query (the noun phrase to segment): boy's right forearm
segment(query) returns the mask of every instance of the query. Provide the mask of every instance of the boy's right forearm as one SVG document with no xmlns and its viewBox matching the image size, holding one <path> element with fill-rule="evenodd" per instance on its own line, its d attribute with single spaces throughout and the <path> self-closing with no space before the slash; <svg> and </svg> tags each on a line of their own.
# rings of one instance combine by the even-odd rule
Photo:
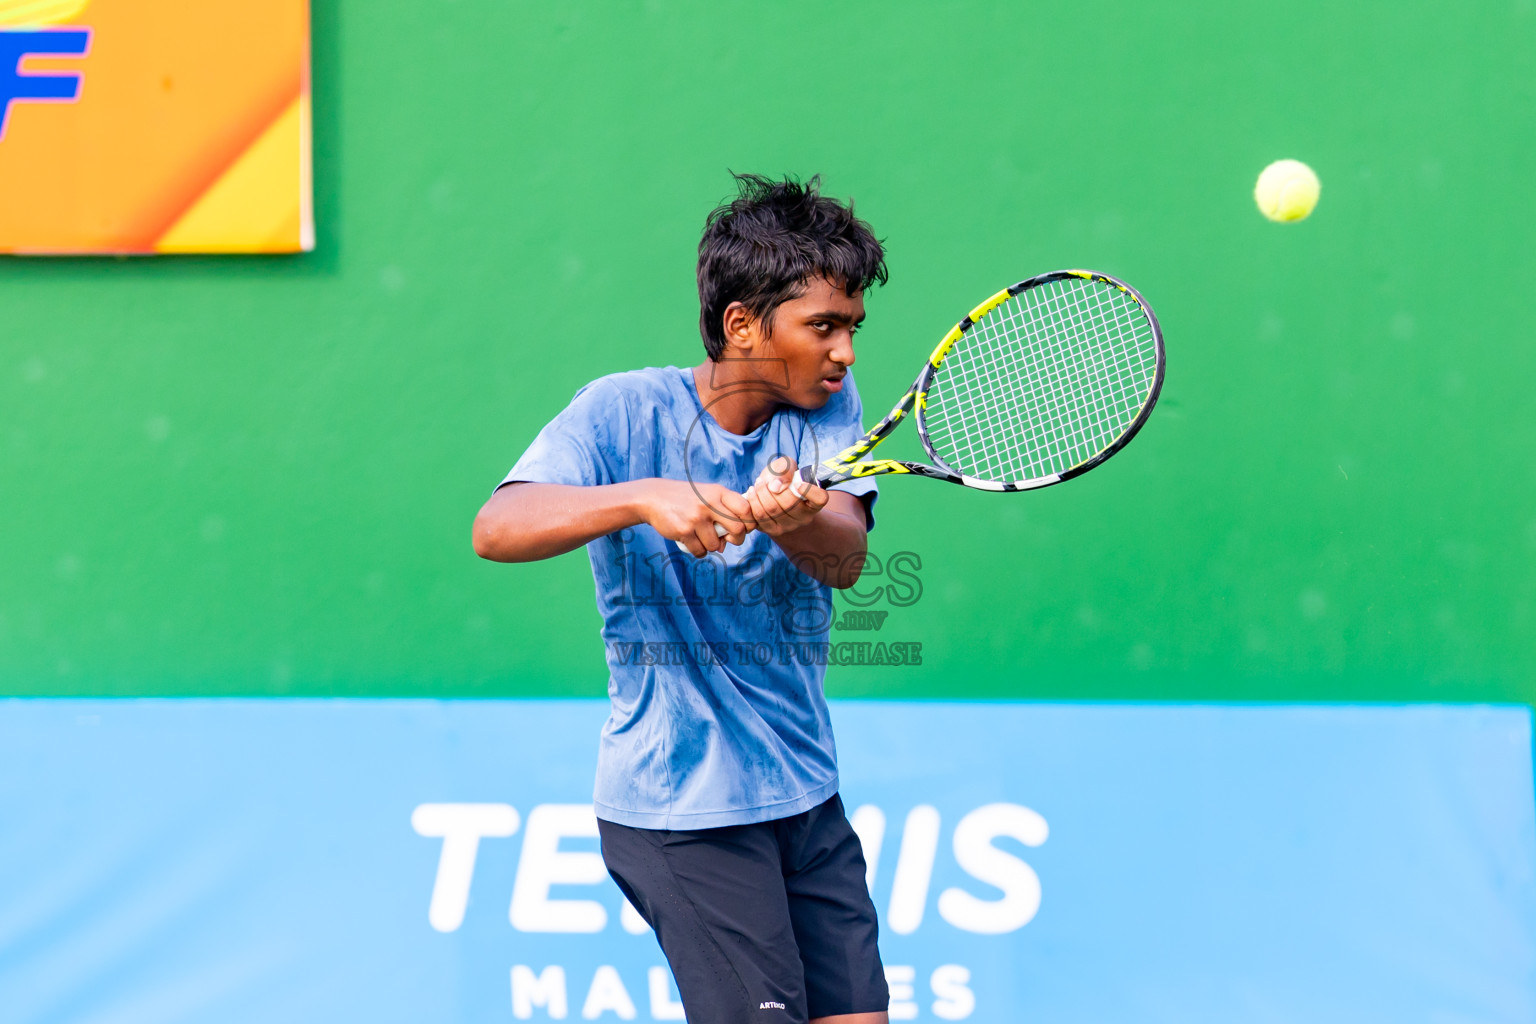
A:
<svg viewBox="0 0 1536 1024">
<path fill-rule="evenodd" d="M 525 562 L 548 558 L 581 547 L 595 539 L 646 522 L 644 480 L 607 485 L 579 486 L 538 483 L 514 483 L 499 488 L 479 511 L 473 527 L 473 548 L 482 558 L 502 562 Z"/>
</svg>

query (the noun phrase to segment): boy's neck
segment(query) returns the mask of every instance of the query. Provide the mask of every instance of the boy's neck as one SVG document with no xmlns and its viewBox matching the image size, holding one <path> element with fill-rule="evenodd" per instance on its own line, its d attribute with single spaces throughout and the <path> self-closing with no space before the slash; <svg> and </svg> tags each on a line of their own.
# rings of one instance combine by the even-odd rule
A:
<svg viewBox="0 0 1536 1024">
<path fill-rule="evenodd" d="M 701 403 L 718 425 L 730 433 L 740 435 L 750 434 L 768 421 L 784 402 L 782 388 L 786 381 L 772 379 L 775 370 L 780 378 L 785 371 L 780 360 L 737 359 L 716 361 L 707 359 L 691 370 Z"/>
</svg>

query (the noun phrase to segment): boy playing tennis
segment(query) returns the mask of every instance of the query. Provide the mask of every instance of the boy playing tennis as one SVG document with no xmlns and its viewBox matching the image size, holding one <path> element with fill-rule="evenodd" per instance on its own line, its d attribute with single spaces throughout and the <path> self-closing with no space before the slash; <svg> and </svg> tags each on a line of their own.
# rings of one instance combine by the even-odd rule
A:
<svg viewBox="0 0 1536 1024">
<path fill-rule="evenodd" d="M 475 519 L 476 553 L 499 562 L 532 561 L 588 546 L 610 668 L 611 713 L 602 733 L 595 797 L 604 861 L 621 889 L 658 935 L 692 1024 L 747 1022 L 885 1024 L 888 999 L 862 852 L 841 805 L 833 739 L 816 650 L 827 640 L 832 588 L 853 586 L 862 564 L 877 489 L 872 481 L 852 481 L 823 490 L 796 477 L 797 466 L 830 457 L 860 438 L 862 409 L 849 370 L 866 287 L 886 281 L 883 248 L 852 209 L 819 194 L 817 178 L 803 184 L 741 175 L 738 198 L 708 216 L 697 266 L 705 360 L 693 368 L 643 369 L 604 377 L 585 387 L 537 437 Z"/>
</svg>

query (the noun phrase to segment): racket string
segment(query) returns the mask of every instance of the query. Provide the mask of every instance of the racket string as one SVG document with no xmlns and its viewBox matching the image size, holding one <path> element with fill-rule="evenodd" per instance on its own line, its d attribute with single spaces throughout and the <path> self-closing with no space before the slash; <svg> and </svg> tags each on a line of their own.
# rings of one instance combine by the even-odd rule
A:
<svg viewBox="0 0 1536 1024">
<path fill-rule="evenodd" d="M 1056 360 L 1043 375 L 1043 402 L 1035 402 L 1035 426 L 1043 428 L 1041 438 L 1048 455 L 1046 468 L 1055 473 L 1072 467 L 1113 442 L 1135 415 L 1121 396 L 1116 409 L 1113 396 L 1106 396 L 1104 384 L 1117 376 L 1105 363 L 1106 354 L 1117 363 L 1114 369 L 1122 379 L 1128 367 L 1123 333 L 1132 322 L 1125 305 L 1118 310 L 1079 301 L 1085 292 L 1058 284 L 1031 301 L 1037 319 L 1060 343 L 1053 352 L 1046 348 L 1043 354 Z M 1111 344 L 1095 346 L 1089 343 L 1096 338 L 1105 338 Z M 1118 430 L 1114 420 L 1117 412 L 1125 419 Z M 1021 325 L 1037 336 L 1042 332 L 1036 327 Z M 1042 351 L 1038 343 L 1032 351 Z"/>
<path fill-rule="evenodd" d="M 930 385 L 924 421 L 935 456 L 966 475 L 990 480 L 1016 482 L 1058 474 L 1084 462 L 1111 446 L 1132 424 L 1148 397 L 1155 373 L 1156 355 L 1153 329 L 1137 301 L 1103 282 L 1067 279 L 1028 289 L 983 317 L 949 352 Z"/>
<path fill-rule="evenodd" d="M 1032 352 L 1056 360 L 1036 373 L 1035 385 L 1043 388 L 1032 405 L 1033 425 L 1041 430 L 1041 440 L 1049 456 L 1045 469 L 1057 473 L 1092 455 L 1076 450 L 1099 439 L 1109 444 L 1118 433 L 1109 419 L 1104 382 L 1110 378 L 1103 356 L 1123 356 L 1125 349 L 1118 344 L 1130 319 L 1122 313 L 1080 301 L 1083 292 L 1060 285 L 1031 298 L 1022 306 L 1034 308 L 1035 326 L 1012 323 L 1035 336 Z M 1096 336 L 1106 336 L 1111 342 L 1110 348 L 1086 344 Z M 1039 344 L 1039 334 L 1059 341 L 1054 351 Z"/>
</svg>

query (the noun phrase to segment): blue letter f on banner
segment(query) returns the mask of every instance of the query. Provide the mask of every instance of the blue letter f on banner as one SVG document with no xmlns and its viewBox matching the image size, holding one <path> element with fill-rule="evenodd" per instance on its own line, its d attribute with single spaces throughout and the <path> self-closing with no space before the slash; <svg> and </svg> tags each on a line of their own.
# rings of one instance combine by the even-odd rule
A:
<svg viewBox="0 0 1536 1024">
<path fill-rule="evenodd" d="M 20 31 L 0 31 L 0 139 L 3 139 L 11 103 L 15 101 L 74 102 L 79 96 L 82 77 L 78 72 L 22 73 L 19 65 L 28 56 L 53 57 L 84 56 L 89 46 L 90 30 L 70 28 Z"/>
</svg>

